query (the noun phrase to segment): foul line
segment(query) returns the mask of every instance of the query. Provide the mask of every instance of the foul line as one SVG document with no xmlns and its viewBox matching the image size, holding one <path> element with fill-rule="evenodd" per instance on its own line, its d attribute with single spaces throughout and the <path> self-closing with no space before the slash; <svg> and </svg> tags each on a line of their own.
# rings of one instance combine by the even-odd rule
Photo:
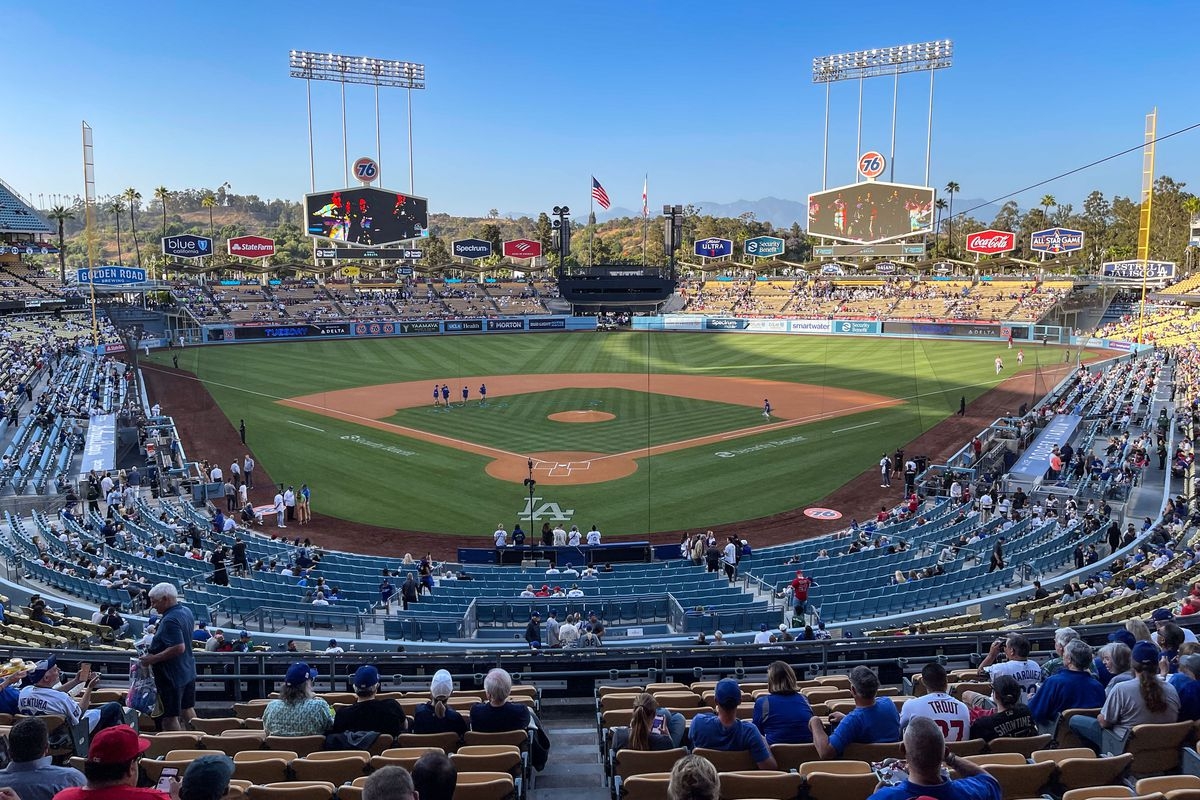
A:
<svg viewBox="0 0 1200 800">
<path fill-rule="evenodd" d="M 324 433 L 326 430 L 319 428 L 309 425 L 292 420 L 286 420 L 291 424 L 292 424 L 312 430 Z"/>
<path fill-rule="evenodd" d="M 878 420 L 877 421 L 871 422 L 849 427 L 847 428 L 832 430 L 830 435 L 866 427 L 879 424 Z"/>
</svg>

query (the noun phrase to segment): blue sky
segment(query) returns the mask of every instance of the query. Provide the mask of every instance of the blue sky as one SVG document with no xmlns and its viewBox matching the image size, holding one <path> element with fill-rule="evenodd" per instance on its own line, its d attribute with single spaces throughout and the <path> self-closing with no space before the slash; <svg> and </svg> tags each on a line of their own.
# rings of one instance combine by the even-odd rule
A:
<svg viewBox="0 0 1200 800">
<path fill-rule="evenodd" d="M 761 2 L 370 2 L 158 2 L 23 4 L 6 8 L 0 63 L 11 82 L 0 132 L 0 177 L 27 196 L 82 193 L 79 124 L 85 118 L 94 128 L 98 191 L 102 196 L 135 185 L 147 198 L 155 187 L 232 186 L 235 192 L 298 199 L 309 187 L 304 82 L 287 77 L 290 48 L 425 62 L 428 90 L 413 93 L 415 192 L 430 198 L 430 210 L 453 213 L 536 212 L 560 203 L 586 208 L 590 173 L 600 178 L 616 206 L 639 209 L 643 176 L 649 172 L 651 209 L 668 202 L 724 202 L 773 196 L 799 200 L 820 187 L 824 89 L 811 83 L 811 59 L 818 55 L 945 38 L 955 41 L 955 66 L 937 74 L 932 184 L 958 181 L 962 198 L 991 198 L 1141 142 L 1145 114 L 1158 105 L 1160 134 L 1200 122 L 1200 86 L 1192 60 L 1197 4 L 1189 1 L 960 4 Z M 923 179 L 928 79 L 921 73 L 901 77 L 896 181 L 918 183 Z M 1134 154 L 1016 198 L 1027 207 L 1047 192 L 1079 208 L 1087 191 L 1137 195 L 1141 156 Z M 313 83 L 317 189 L 342 186 L 341 116 L 338 84 Z M 853 182 L 857 83 L 833 88 L 829 185 Z M 404 92 L 383 92 L 383 185 L 408 190 Z M 866 83 L 863 149 L 889 149 L 892 80 L 883 78 Z M 1159 145 L 1157 172 L 1199 186 L 1199 129 Z M 373 91 L 348 87 L 349 158 L 374 154 Z"/>
</svg>

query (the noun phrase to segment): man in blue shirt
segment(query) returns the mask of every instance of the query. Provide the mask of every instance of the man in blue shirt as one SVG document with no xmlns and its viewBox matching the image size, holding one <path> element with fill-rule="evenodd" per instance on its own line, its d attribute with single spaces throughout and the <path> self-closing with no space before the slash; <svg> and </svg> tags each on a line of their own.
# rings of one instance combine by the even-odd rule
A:
<svg viewBox="0 0 1200 800">
<path fill-rule="evenodd" d="M 176 731 L 185 729 L 186 723 L 194 718 L 196 670 L 190 644 L 194 626 L 194 618 L 189 608 L 178 601 L 178 591 L 174 585 L 165 582 L 154 585 L 149 592 L 150 604 L 162 617 L 148 648 L 148 653 L 140 658 L 141 664 L 152 668 L 163 713 L 159 723 L 161 730 Z"/>
<path fill-rule="evenodd" d="M 900 740 L 899 714 L 893 701 L 888 697 L 876 698 L 880 682 L 875 673 L 865 666 L 857 666 L 850 672 L 851 691 L 856 707 L 849 715 L 834 712 L 829 715 L 830 722 L 838 723 L 832 735 L 828 737 L 819 717 L 814 716 L 808 723 L 817 752 L 822 759 L 839 759 L 848 745 L 854 743 L 869 743 L 896 742 Z"/>
<path fill-rule="evenodd" d="M 715 689 L 716 701 L 716 714 L 700 714 L 691 721 L 689 736 L 693 746 L 725 751 L 748 751 L 759 769 L 776 770 L 777 764 L 760 732 L 750 722 L 737 718 L 737 709 L 741 702 L 742 694 L 737 681 L 728 678 L 719 681 Z"/>
<path fill-rule="evenodd" d="M 11 762 L 4 770 L 0 770 L 0 784 L 14 790 L 22 800 L 51 800 L 56 793 L 68 787 L 80 787 L 86 784 L 86 777 L 76 769 L 53 765 L 49 752 L 49 738 L 46 723 L 38 717 L 27 717 L 17 722 L 8 734 Z"/>
<path fill-rule="evenodd" d="M 936 800 L 1001 800 L 1002 791 L 998 781 L 977 765 L 950 752 L 936 723 L 929 718 L 919 717 L 912 720 L 906 729 L 901 747 L 903 756 L 907 761 L 908 778 L 896 785 L 878 788 L 868 800 L 905 800 L 918 797 Z M 954 780 L 944 780 L 940 772 L 943 763 L 961 776 Z"/>
<path fill-rule="evenodd" d="M 1105 703 L 1105 689 L 1090 672 L 1092 661 L 1092 648 L 1081 640 L 1076 639 L 1067 643 L 1063 651 L 1063 663 L 1066 668 L 1046 679 L 1042 686 L 1028 703 L 1035 722 L 1042 726 L 1049 726 L 1062 711 L 1074 708 L 1099 708 Z"/>
</svg>

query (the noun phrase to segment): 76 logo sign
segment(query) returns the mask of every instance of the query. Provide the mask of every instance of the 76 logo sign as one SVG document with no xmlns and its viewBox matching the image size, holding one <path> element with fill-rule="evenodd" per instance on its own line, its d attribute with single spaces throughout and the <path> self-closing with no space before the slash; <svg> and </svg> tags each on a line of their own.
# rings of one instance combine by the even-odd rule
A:
<svg viewBox="0 0 1200 800">
<path fill-rule="evenodd" d="M 861 175 L 868 179 L 874 179 L 879 177 L 883 172 L 886 166 L 886 158 L 880 153 L 876 151 L 869 151 L 860 156 L 858 164 L 858 170 Z"/>
<path fill-rule="evenodd" d="M 353 175 L 358 180 L 365 183 L 369 183 L 373 181 L 378 177 L 379 169 L 377 162 L 369 157 L 363 157 L 355 161 L 352 168 Z"/>
</svg>

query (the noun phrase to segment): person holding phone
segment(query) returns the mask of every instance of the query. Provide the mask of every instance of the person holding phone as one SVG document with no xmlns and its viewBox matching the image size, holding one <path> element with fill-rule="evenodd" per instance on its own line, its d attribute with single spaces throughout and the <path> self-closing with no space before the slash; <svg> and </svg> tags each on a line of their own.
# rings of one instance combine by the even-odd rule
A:
<svg viewBox="0 0 1200 800">
<path fill-rule="evenodd" d="M 633 714 L 628 727 L 619 727 L 614 730 L 613 752 L 625 749 L 645 751 L 666 750 L 678 747 L 687 724 L 681 714 L 668 712 L 659 708 L 652 694 L 642 692 L 635 696 Z"/>
<path fill-rule="evenodd" d="M 177 775 L 169 778 L 166 789 L 137 787 L 140 757 L 152 745 L 149 739 L 141 736 L 128 725 L 117 725 L 102 731 L 92 738 L 84 765 L 84 772 L 87 782 L 85 786 L 65 788 L 56 795 L 54 800 L 179 800 L 181 781 Z"/>
</svg>

